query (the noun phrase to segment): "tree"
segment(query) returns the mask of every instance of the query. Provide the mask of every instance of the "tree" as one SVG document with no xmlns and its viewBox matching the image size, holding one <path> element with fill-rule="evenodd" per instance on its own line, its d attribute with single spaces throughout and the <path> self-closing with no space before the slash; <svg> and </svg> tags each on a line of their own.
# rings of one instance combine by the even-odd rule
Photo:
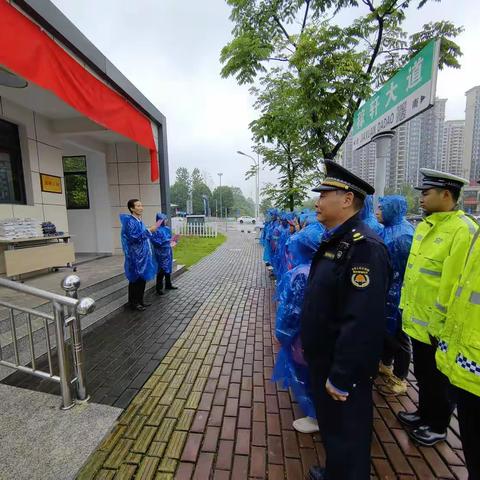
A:
<svg viewBox="0 0 480 480">
<path fill-rule="evenodd" d="M 271 170 L 275 170 L 278 176 L 278 185 L 269 184 L 264 187 L 263 192 L 275 203 L 291 210 L 302 203 L 307 196 L 314 178 L 319 176 L 317 159 L 308 145 L 308 138 L 305 134 L 306 129 L 305 119 L 296 79 L 290 72 L 283 72 L 276 70 L 261 80 L 261 88 L 250 89 L 257 97 L 255 108 L 261 112 L 260 117 L 249 125 L 253 135 L 253 139 L 256 144 L 254 150 L 262 156 L 263 164 L 269 166 Z M 247 173 L 247 179 L 255 174 L 254 166 Z"/>
<path fill-rule="evenodd" d="M 231 187 L 233 198 L 233 202 L 232 213 L 237 216 L 254 216 L 255 212 L 255 204 L 253 200 L 249 198 L 245 198 L 242 191 L 239 187 Z"/>
<path fill-rule="evenodd" d="M 270 198 L 266 197 L 264 197 L 260 203 L 260 212 L 265 216 L 268 210 L 273 208 L 273 204 Z"/>
<path fill-rule="evenodd" d="M 186 211 L 187 201 L 189 198 L 191 186 L 191 182 L 190 175 L 187 169 L 183 167 L 181 167 L 176 170 L 176 179 L 175 183 L 171 187 L 170 194 L 172 203 L 178 205 L 179 210 Z"/>
<path fill-rule="evenodd" d="M 211 202 L 212 193 L 209 188 L 206 184 L 203 176 L 198 168 L 195 168 L 192 172 L 191 178 L 192 192 L 192 208 L 194 214 L 205 214 L 204 201 L 205 196 L 211 209 L 210 201 Z M 205 213 L 208 215 L 208 212 Z"/>
<path fill-rule="evenodd" d="M 214 210 L 215 206 L 219 209 L 216 216 L 220 216 L 220 205 L 222 205 L 223 212 L 223 216 L 225 215 L 225 211 L 226 207 L 231 213 L 234 203 L 232 188 L 228 186 L 223 186 L 221 187 L 216 187 L 213 193 L 212 198 L 212 210 Z"/>
<path fill-rule="evenodd" d="M 234 24 L 232 41 L 221 50 L 222 72 L 223 77 L 235 76 L 239 84 L 253 84 L 256 80 L 271 82 L 288 74 L 298 102 L 297 108 L 303 117 L 301 137 L 315 158 L 334 159 L 339 151 L 352 127 L 354 113 L 373 90 L 389 78 L 432 39 L 441 39 L 440 69 L 446 66 L 459 68 L 458 57 L 462 54 L 459 47 L 453 40 L 464 30 L 447 21 L 432 22 L 423 26 L 422 30 L 408 36 L 402 27 L 411 6 L 420 9 L 431 0 L 319 0 L 225 0 L 232 8 L 230 18 Z M 349 25 L 343 27 L 336 23 L 338 14 L 348 7 L 356 9 L 359 16 Z M 276 122 L 275 116 L 269 116 L 265 121 Z"/>
</svg>

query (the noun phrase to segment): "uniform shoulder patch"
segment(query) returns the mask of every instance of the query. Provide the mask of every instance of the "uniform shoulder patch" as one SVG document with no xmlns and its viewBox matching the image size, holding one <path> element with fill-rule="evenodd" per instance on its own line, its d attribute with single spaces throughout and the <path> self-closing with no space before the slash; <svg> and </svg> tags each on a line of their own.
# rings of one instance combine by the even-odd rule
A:
<svg viewBox="0 0 480 480">
<path fill-rule="evenodd" d="M 354 232 L 352 236 L 353 242 L 357 242 L 364 239 L 365 238 L 363 234 L 357 231 L 352 231 Z"/>
<path fill-rule="evenodd" d="M 351 267 L 351 282 L 353 286 L 359 289 L 364 289 L 370 285 L 370 267 L 367 265 L 356 265 Z"/>
</svg>

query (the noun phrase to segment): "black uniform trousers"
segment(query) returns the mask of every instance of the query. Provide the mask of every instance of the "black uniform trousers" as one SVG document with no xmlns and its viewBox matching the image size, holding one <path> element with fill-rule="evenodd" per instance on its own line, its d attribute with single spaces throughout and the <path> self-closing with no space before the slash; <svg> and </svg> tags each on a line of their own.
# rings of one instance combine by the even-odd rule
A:
<svg viewBox="0 0 480 480">
<path fill-rule="evenodd" d="M 414 372 L 419 388 L 419 404 L 418 411 L 424 425 L 428 425 L 434 432 L 441 433 L 445 433 L 450 422 L 451 416 L 455 408 L 454 393 L 453 389 L 450 384 L 448 378 L 439 371 L 436 365 L 435 356 L 436 346 L 424 343 L 412 338 L 413 356 Z"/>
<path fill-rule="evenodd" d="M 128 293 L 129 303 L 134 306 L 139 305 L 143 305 L 143 301 L 146 284 L 146 280 L 140 279 L 134 282 L 130 282 L 128 288 Z"/>
<path fill-rule="evenodd" d="M 163 282 L 165 277 L 165 285 L 167 289 L 172 287 L 171 276 L 171 274 L 167 273 L 165 273 L 163 269 L 159 269 L 156 278 L 156 291 L 158 292 L 163 290 Z"/>
<path fill-rule="evenodd" d="M 323 366 L 317 366 L 316 361 L 308 360 L 312 394 L 321 436 L 326 453 L 326 480 L 369 480 L 371 467 L 371 450 L 373 415 L 372 382 L 368 381 L 360 382 L 349 394 L 347 401 L 343 402 L 332 399 L 325 389 L 327 378 L 326 374 L 322 374 Z"/>
<path fill-rule="evenodd" d="M 456 388 L 457 408 L 460 433 L 464 453 L 469 476 L 469 480 L 480 480 L 480 443 L 479 439 L 480 425 L 480 397 L 460 388 Z"/>
<path fill-rule="evenodd" d="M 411 360 L 411 345 L 410 338 L 403 330 L 401 324 L 394 336 L 388 335 L 385 337 L 384 350 L 382 356 L 382 363 L 387 366 L 391 366 L 393 362 L 393 372 L 396 377 L 404 380 L 408 375 L 409 367 Z"/>
</svg>

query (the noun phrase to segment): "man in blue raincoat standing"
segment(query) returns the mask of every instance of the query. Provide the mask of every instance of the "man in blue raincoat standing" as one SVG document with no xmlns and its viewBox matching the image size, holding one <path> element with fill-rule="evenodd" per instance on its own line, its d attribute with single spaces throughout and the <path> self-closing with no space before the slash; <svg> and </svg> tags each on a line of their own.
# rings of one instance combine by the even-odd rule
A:
<svg viewBox="0 0 480 480">
<path fill-rule="evenodd" d="M 149 240 L 152 232 L 158 230 L 156 225 L 147 228 L 142 220 L 143 206 L 140 200 L 136 199 L 132 199 L 126 204 L 130 214 L 120 214 L 122 247 L 125 255 L 125 261 L 124 266 L 126 276 L 129 282 L 128 293 L 128 300 L 130 308 L 135 310 L 142 311 L 149 305 L 144 302 L 144 295 L 146 282 L 152 279 L 155 275 L 155 267 L 153 262 L 152 253 Z"/>
<path fill-rule="evenodd" d="M 175 290 L 179 288 L 172 285 L 171 277 L 173 264 L 173 255 L 171 243 L 172 241 L 172 235 L 171 230 L 166 224 L 167 216 L 162 213 L 157 213 L 156 218 L 158 228 L 152 235 L 150 239 L 153 247 L 154 260 L 157 266 L 156 293 L 159 295 L 163 295 L 163 284 L 165 278 L 165 286 L 166 290 Z"/>
<path fill-rule="evenodd" d="M 406 380 L 411 359 L 411 347 L 410 338 L 402 329 L 401 314 L 399 307 L 401 292 L 405 271 L 414 233 L 414 227 L 406 220 L 407 204 L 405 197 L 394 195 L 380 198 L 376 214 L 378 221 L 385 226 L 381 236 L 389 252 L 392 265 L 393 275 L 387 297 L 387 332 L 382 359 L 379 371 L 385 379 L 385 384 L 378 387 L 380 392 L 385 395 L 401 395 L 407 392 L 407 384 Z"/>
</svg>

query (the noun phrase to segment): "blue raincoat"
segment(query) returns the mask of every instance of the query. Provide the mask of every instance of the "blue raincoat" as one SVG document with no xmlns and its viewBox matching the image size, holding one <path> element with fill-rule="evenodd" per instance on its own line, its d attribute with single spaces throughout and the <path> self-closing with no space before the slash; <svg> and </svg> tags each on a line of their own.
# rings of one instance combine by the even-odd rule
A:
<svg viewBox="0 0 480 480">
<path fill-rule="evenodd" d="M 155 260 L 158 272 L 161 268 L 165 274 L 172 274 L 173 258 L 173 254 L 171 244 L 172 235 L 171 230 L 165 223 L 167 218 L 166 214 L 157 213 L 156 217 L 156 221 L 162 220 L 163 222 L 151 236 L 151 241 L 153 248 L 154 262 Z"/>
<path fill-rule="evenodd" d="M 120 214 L 121 232 L 121 242 L 125 257 L 124 267 L 126 276 L 130 283 L 142 279 L 149 282 L 156 274 L 156 269 L 153 260 L 150 239 L 151 234 L 142 221 L 137 220 L 132 214 Z"/>
<path fill-rule="evenodd" d="M 387 329 L 389 334 L 394 335 L 400 326 L 401 320 L 399 305 L 403 280 L 409 254 L 413 238 L 414 228 L 405 218 L 407 211 L 407 203 L 405 197 L 393 195 L 380 198 L 379 203 L 379 207 L 382 213 L 384 228 L 382 235 L 383 240 L 388 250 L 392 264 L 392 282 L 387 295 Z"/>
<path fill-rule="evenodd" d="M 267 224 L 264 229 L 265 230 L 264 239 L 264 262 L 272 265 L 273 259 L 274 248 L 273 239 L 273 232 L 277 221 L 278 213 L 277 209 L 269 209 L 269 220 Z"/>
<path fill-rule="evenodd" d="M 378 235 L 381 237 L 382 235 L 383 227 L 377 220 L 375 216 L 374 208 L 373 203 L 373 196 L 367 196 L 364 201 L 364 205 L 360 213 L 360 217 L 366 225 Z"/>
<path fill-rule="evenodd" d="M 286 212 L 281 215 L 281 225 L 279 229 L 279 234 L 278 239 L 276 245 L 275 256 L 275 260 L 273 264 L 275 277 L 276 277 L 277 281 L 280 281 L 282 277 L 287 270 L 287 264 L 288 262 L 286 249 L 286 245 L 288 241 L 292 234 L 290 230 L 290 224 L 295 218 L 295 214 L 291 212 Z"/>
<path fill-rule="evenodd" d="M 311 263 L 314 255 L 320 244 L 323 233 L 325 229 L 319 222 L 314 222 L 290 237 L 287 243 L 287 247 L 290 270 L 287 271 L 279 283 L 275 333 L 278 340 L 281 344 L 281 348 L 277 356 L 272 377 L 272 381 L 281 381 L 286 388 L 290 388 L 305 415 L 316 418 L 315 409 L 309 391 L 309 379 L 308 368 L 302 358 L 300 336 L 300 318 L 304 295 Z"/>
</svg>

